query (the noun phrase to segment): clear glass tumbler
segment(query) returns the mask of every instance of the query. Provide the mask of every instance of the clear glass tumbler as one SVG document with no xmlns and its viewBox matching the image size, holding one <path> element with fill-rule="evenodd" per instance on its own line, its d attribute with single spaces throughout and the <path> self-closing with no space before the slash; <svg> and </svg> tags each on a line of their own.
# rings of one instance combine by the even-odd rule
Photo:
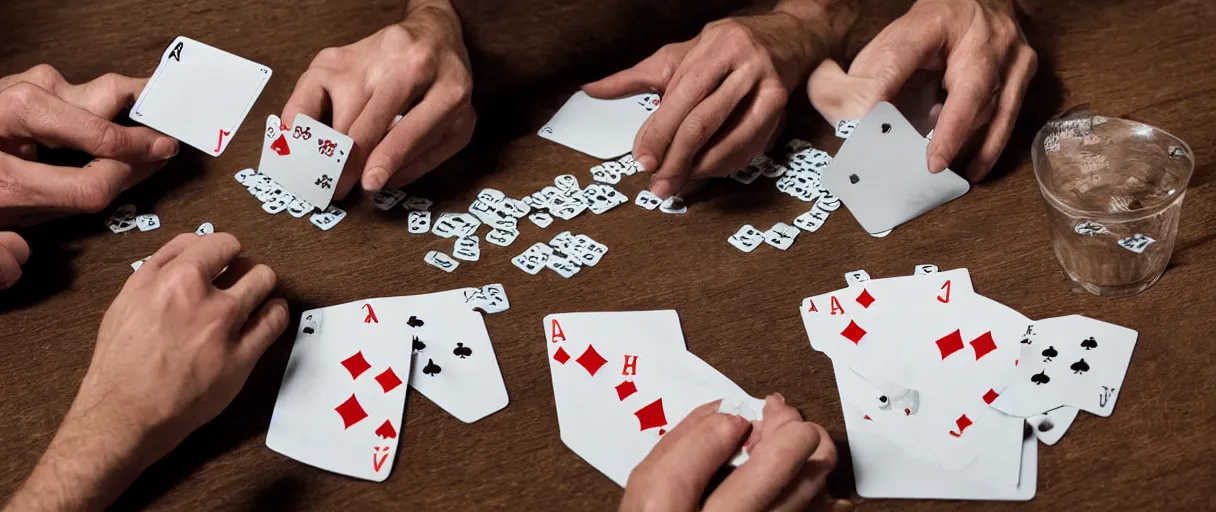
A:
<svg viewBox="0 0 1216 512">
<path fill-rule="evenodd" d="M 1047 206 L 1052 244 L 1057 257 L 1069 277 L 1087 291 L 1103 297 L 1130 296 L 1144 291 L 1158 280 L 1169 262 L 1175 242 L 1181 207 L 1194 166 L 1193 152 L 1185 142 L 1162 130 L 1136 121 L 1099 116 L 1081 111 L 1050 122 L 1037 133 L 1032 149 L 1034 171 Z"/>
</svg>

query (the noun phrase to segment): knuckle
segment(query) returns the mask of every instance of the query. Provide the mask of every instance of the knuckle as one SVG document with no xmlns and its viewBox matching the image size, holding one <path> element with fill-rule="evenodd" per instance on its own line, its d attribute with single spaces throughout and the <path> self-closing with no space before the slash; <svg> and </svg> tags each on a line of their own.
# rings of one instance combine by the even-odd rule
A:
<svg viewBox="0 0 1216 512">
<path fill-rule="evenodd" d="M 1038 52 L 1028 45 L 1024 47 L 1027 57 L 1027 65 L 1031 76 L 1036 75 L 1039 68 L 1039 57 Z"/>
<path fill-rule="evenodd" d="M 92 119 L 86 123 L 91 126 L 86 126 L 90 133 L 96 134 L 95 145 L 91 150 L 89 154 L 96 155 L 114 151 L 125 146 L 127 137 L 124 132 L 116 125 L 100 118 L 89 118 Z"/>
<path fill-rule="evenodd" d="M 419 47 L 412 50 L 407 53 L 404 59 L 404 65 L 402 70 L 407 76 L 420 77 L 430 77 L 434 75 L 438 68 L 438 60 L 435 53 L 426 48 Z"/>
<path fill-rule="evenodd" d="M 712 414 L 705 419 L 704 427 L 713 440 L 725 442 L 733 442 L 738 435 L 739 429 L 737 422 L 732 416 L 723 414 Z"/>
<path fill-rule="evenodd" d="M 319 66 L 324 67 L 341 62 L 342 58 L 342 49 L 335 47 L 327 47 L 318 52 L 311 64 L 313 66 Z"/>
<path fill-rule="evenodd" d="M 708 122 L 703 115 L 693 114 L 687 117 L 680 130 L 691 140 L 696 141 L 704 141 L 708 139 L 711 134 L 711 130 Z"/>
<path fill-rule="evenodd" d="M 13 85 L 0 92 L 4 97 L 4 102 L 6 109 L 19 115 L 24 114 L 28 114 L 31 106 L 39 101 L 44 90 L 34 84 L 27 82 L 22 82 Z"/>
<path fill-rule="evenodd" d="M 67 82 L 54 66 L 43 64 L 39 64 L 27 70 L 23 77 L 24 80 L 40 87 L 48 89 L 52 89 Z"/>
<path fill-rule="evenodd" d="M 98 180 L 82 180 L 82 182 L 70 195 L 70 202 L 75 209 L 84 213 L 96 214 L 102 211 L 108 206 L 115 194 L 108 183 Z"/>
<path fill-rule="evenodd" d="M 408 29 L 398 24 L 393 24 L 382 29 L 379 35 L 379 41 L 382 48 L 387 49 L 396 49 L 410 45 L 415 39 Z"/>
<path fill-rule="evenodd" d="M 162 273 L 161 283 L 163 287 L 168 289 L 170 293 L 179 300 L 183 300 L 189 303 L 193 303 L 195 299 L 205 292 L 206 281 L 199 269 L 191 265 L 179 264 L 168 266 Z"/>
</svg>

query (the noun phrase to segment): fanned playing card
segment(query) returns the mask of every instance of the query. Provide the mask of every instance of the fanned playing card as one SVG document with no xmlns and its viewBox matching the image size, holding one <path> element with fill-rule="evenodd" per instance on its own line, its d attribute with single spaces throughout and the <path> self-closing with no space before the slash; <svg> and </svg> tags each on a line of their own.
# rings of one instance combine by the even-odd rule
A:
<svg viewBox="0 0 1216 512">
<path fill-rule="evenodd" d="M 266 438 L 267 448 L 318 468 L 361 479 L 383 482 L 390 474 L 397 452 L 411 362 L 408 340 L 401 328 L 405 321 L 392 299 L 370 299 L 304 312 L 274 408 Z"/>
<path fill-rule="evenodd" d="M 271 76 L 272 72 L 270 68 L 188 38 L 178 36 L 163 53 L 160 63 L 130 112 L 131 119 L 168 135 L 213 156 L 219 156 L 230 142 Z"/>
<path fill-rule="evenodd" d="M 349 157 L 353 144 L 351 138 L 301 113 L 296 116 L 293 127 L 287 127 L 281 119 L 274 115 L 268 116 L 265 127 L 262 153 L 258 171 L 268 176 L 296 197 L 305 201 L 315 208 L 323 210 L 329 205 L 334 193 L 334 188 Z"/>
<path fill-rule="evenodd" d="M 619 485 L 624 486 L 632 469 L 645 457 L 666 432 L 677 425 L 693 408 L 718 399 L 725 399 L 726 409 L 753 412 L 762 410 L 762 402 L 749 396 L 729 379 L 685 349 L 675 311 L 653 311 L 626 313 L 579 313 L 550 315 L 544 319 L 551 373 L 562 441 L 574 452 Z"/>
<path fill-rule="evenodd" d="M 481 314 L 473 309 L 473 305 L 465 302 L 466 289 L 458 289 L 444 292 L 407 297 L 400 308 L 408 314 L 401 325 L 410 338 L 410 349 L 414 356 L 413 368 L 409 380 L 409 385 L 462 422 L 472 423 L 506 407 L 509 399 L 499 366 Z"/>
<path fill-rule="evenodd" d="M 617 99 L 608 100 L 593 98 L 580 90 L 574 94 L 538 132 L 540 136 L 602 160 L 612 159 L 630 152 L 639 128 L 658 107 L 660 99 L 658 94 L 648 93 Z"/>
<path fill-rule="evenodd" d="M 857 126 L 825 170 L 822 180 L 824 187 L 843 202 L 866 231 L 872 234 L 881 233 L 913 219 L 930 210 L 964 195 L 969 189 L 969 183 L 948 169 L 938 174 L 929 173 L 926 153 L 927 142 L 898 111 L 892 104 L 884 102 L 875 106 Z"/>
</svg>

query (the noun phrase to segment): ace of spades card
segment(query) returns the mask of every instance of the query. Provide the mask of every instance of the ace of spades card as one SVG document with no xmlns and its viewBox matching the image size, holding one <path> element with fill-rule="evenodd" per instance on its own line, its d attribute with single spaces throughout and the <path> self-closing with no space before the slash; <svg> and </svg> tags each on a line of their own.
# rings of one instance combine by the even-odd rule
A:
<svg viewBox="0 0 1216 512">
<path fill-rule="evenodd" d="M 481 314 L 465 301 L 465 288 L 423 295 L 407 297 L 400 305 L 407 314 L 398 326 L 410 339 L 409 347 L 414 357 L 413 370 L 408 378 L 410 386 L 456 418 L 467 423 L 472 423 L 506 407 L 509 399 L 499 366 Z"/>
<path fill-rule="evenodd" d="M 389 476 L 397 453 L 411 361 L 408 339 L 401 328 L 405 321 L 392 299 L 370 299 L 304 312 L 271 418 L 266 440 L 269 449 L 309 465 L 351 477 L 380 482 Z"/>
<path fill-rule="evenodd" d="M 624 486 L 632 469 L 645 457 L 666 432 L 673 428 L 695 407 L 719 399 L 729 398 L 736 403 L 745 403 L 753 410 L 762 410 L 762 402 L 749 396 L 734 383 L 685 349 L 678 318 L 674 311 L 651 311 L 647 312 L 577 313 L 550 315 L 543 320 L 562 442 L 574 452 L 619 485 Z"/>
<path fill-rule="evenodd" d="M 275 115 L 268 116 L 264 132 L 263 148 L 259 164 L 259 172 L 270 177 L 291 193 L 316 208 L 323 210 L 329 205 L 342 172 L 352 150 L 353 139 L 301 113 L 297 115 L 291 128 Z"/>
<path fill-rule="evenodd" d="M 157 68 L 129 113 L 131 119 L 173 137 L 212 156 L 218 156 L 225 150 L 273 73 L 270 68 L 188 38 L 178 36 L 165 50 Z"/>
<path fill-rule="evenodd" d="M 631 151 L 636 135 L 641 126 L 658 107 L 660 100 L 658 94 L 648 93 L 616 99 L 594 99 L 581 90 L 574 94 L 538 132 L 540 136 L 602 160 L 614 159 Z"/>
<path fill-rule="evenodd" d="M 884 102 L 878 104 L 859 123 L 823 173 L 822 184 L 833 195 L 840 198 L 867 233 L 880 233 L 891 229 L 945 203 L 961 197 L 969 190 L 969 182 L 947 169 L 937 174 L 929 173 L 926 152 L 926 141 L 892 104 Z"/>
</svg>

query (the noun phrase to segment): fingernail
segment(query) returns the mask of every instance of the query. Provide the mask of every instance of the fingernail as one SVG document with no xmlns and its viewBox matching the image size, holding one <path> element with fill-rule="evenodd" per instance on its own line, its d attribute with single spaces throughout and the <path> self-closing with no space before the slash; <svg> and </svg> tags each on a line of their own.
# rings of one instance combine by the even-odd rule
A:
<svg viewBox="0 0 1216 512">
<path fill-rule="evenodd" d="M 941 172 L 947 168 L 948 164 L 945 159 L 935 153 L 934 155 L 930 156 L 928 161 L 930 174 L 936 174 Z"/>
<path fill-rule="evenodd" d="M 363 187 L 366 191 L 373 192 L 379 191 L 385 184 L 389 177 L 388 171 L 381 167 L 376 167 L 369 170 L 364 176 L 362 181 Z"/>
<path fill-rule="evenodd" d="M 635 159 L 638 166 L 638 172 L 648 172 L 658 167 L 657 160 L 655 157 L 648 155 L 643 155 Z"/>
<path fill-rule="evenodd" d="M 175 139 L 168 137 L 160 137 L 155 141 L 152 149 L 153 157 L 158 160 L 162 160 L 170 158 L 174 156 L 178 153 L 179 147 L 177 142 Z"/>
<path fill-rule="evenodd" d="M 766 397 L 766 403 L 771 403 L 775 405 L 785 405 L 786 401 L 785 397 L 779 393 L 775 392 Z"/>
</svg>

